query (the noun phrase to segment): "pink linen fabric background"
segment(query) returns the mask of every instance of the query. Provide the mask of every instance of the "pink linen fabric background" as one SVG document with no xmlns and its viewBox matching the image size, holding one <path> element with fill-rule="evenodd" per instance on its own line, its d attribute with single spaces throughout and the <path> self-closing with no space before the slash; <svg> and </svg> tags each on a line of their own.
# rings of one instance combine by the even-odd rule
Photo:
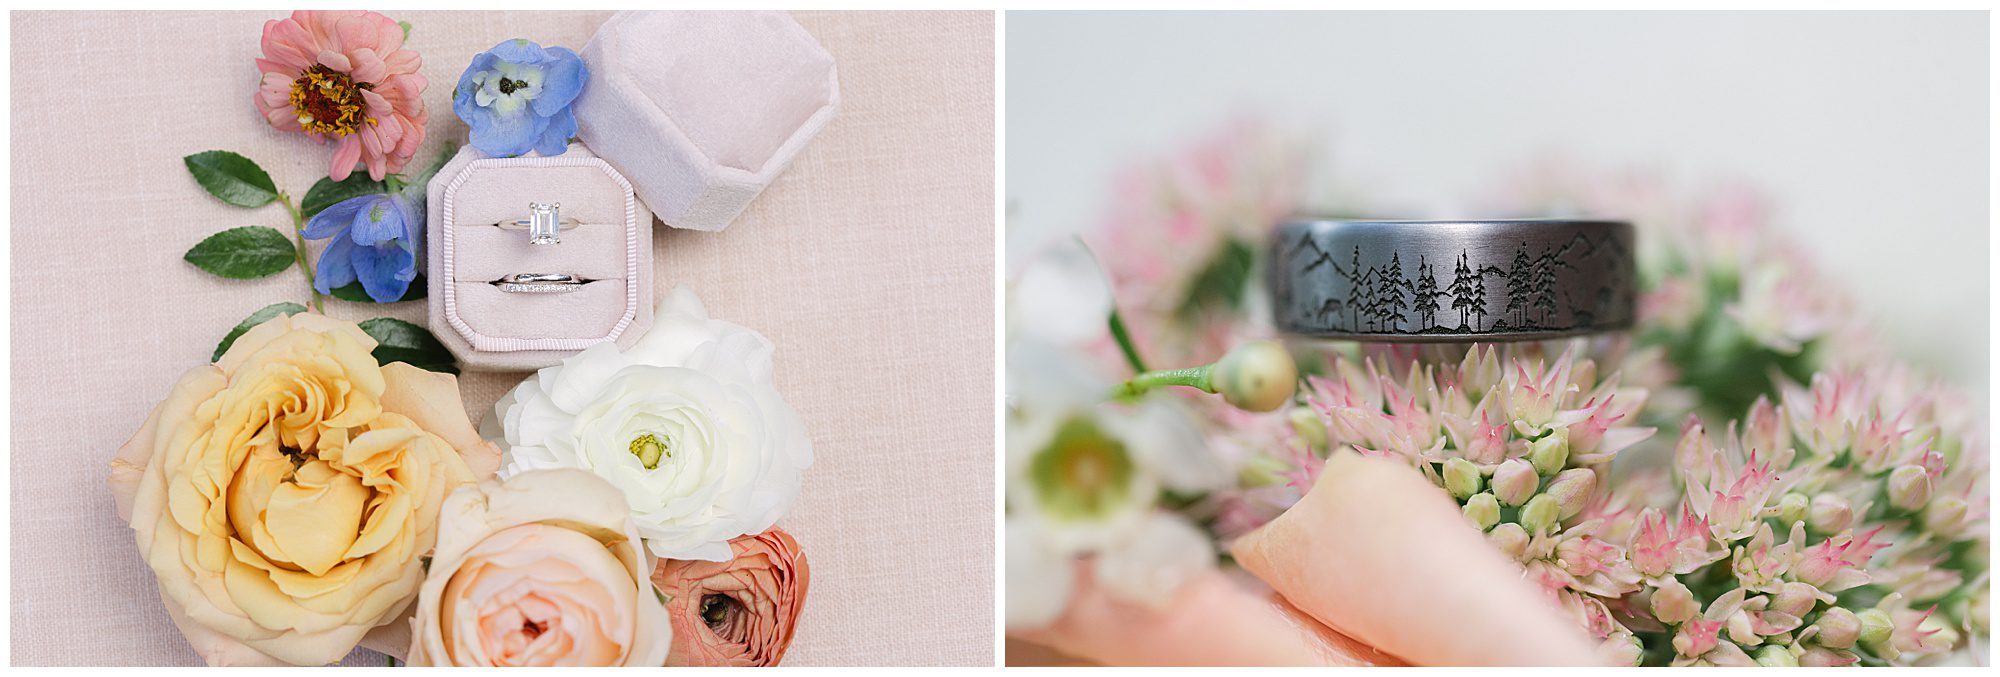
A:
<svg viewBox="0 0 2000 677">
<path fill-rule="evenodd" d="M 843 110 L 785 173 L 726 232 L 655 231 L 655 297 L 678 282 L 693 286 L 713 314 L 761 330 L 776 343 L 778 385 L 808 424 L 817 453 L 796 509 L 781 523 L 805 545 L 815 580 L 786 665 L 993 665 L 993 265 L 993 18 L 981 13 L 799 13 L 796 18 L 838 59 Z M 208 197 L 182 168 L 181 156 L 213 148 L 243 152 L 267 168 L 281 187 L 297 196 L 325 173 L 328 150 L 265 126 L 251 104 L 260 26 L 278 13 L 12 13 L 12 255 L 11 652 L 15 665 L 199 665 L 163 611 L 154 584 L 105 486 L 106 463 L 183 371 L 206 360 L 221 334 L 259 306 L 305 297 L 298 271 L 244 283 L 213 278 L 180 260 L 181 253 L 212 232 L 239 225 L 289 226 L 280 206 L 241 210 Z M 393 12 L 414 25 L 410 45 L 424 56 L 431 118 L 423 161 L 465 129 L 450 112 L 450 90 L 470 56 L 512 36 L 580 49 L 608 12 Z M 525 374 L 478 372 L 461 377 L 463 398 L 476 423 Z M 424 322 L 420 302 L 384 307 L 329 301 L 329 315 L 354 320 L 383 315 Z M 385 658 L 362 649 L 345 663 L 382 666 Z"/>
</svg>

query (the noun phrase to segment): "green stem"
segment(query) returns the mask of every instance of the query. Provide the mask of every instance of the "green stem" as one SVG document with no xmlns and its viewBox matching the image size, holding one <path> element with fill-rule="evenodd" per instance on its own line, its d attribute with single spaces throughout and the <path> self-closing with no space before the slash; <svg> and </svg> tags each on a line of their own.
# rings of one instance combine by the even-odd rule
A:
<svg viewBox="0 0 2000 677">
<path fill-rule="evenodd" d="M 1108 319 L 1109 329 L 1124 357 L 1135 373 L 1144 373 L 1148 370 L 1120 315 L 1114 303 Z"/>
<path fill-rule="evenodd" d="M 1128 399 L 1135 398 L 1157 387 L 1176 386 L 1192 387 L 1210 393 L 1216 392 L 1211 380 L 1212 364 L 1203 366 L 1179 369 L 1144 372 L 1114 388 L 1111 397 L 1115 399 Z"/>
<path fill-rule="evenodd" d="M 303 235 L 305 220 L 301 211 L 287 194 L 281 192 L 278 196 L 293 220 L 296 258 L 305 277 L 311 297 L 311 303 L 315 310 L 324 314 L 323 299 L 315 286 L 315 275 Z"/>
</svg>

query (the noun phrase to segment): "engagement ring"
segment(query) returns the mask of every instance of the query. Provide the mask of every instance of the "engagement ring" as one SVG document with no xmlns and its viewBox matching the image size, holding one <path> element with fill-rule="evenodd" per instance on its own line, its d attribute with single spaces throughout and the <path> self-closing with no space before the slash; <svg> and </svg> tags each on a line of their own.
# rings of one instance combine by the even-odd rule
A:
<svg viewBox="0 0 2000 677">
<path fill-rule="evenodd" d="M 529 231 L 530 243 L 537 245 L 560 244 L 559 234 L 564 225 L 574 226 L 578 225 L 576 219 L 565 219 L 560 216 L 560 203 L 544 203 L 534 202 L 529 204 L 530 218 L 495 224 L 505 229 L 525 229 Z"/>
</svg>

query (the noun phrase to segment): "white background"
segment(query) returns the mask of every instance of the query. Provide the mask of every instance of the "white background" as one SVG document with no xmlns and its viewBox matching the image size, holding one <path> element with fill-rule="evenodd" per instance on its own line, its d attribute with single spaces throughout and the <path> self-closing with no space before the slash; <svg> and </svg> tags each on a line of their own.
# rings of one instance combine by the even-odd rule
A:
<svg viewBox="0 0 2000 677">
<path fill-rule="evenodd" d="M 1988 29 L 1982 14 L 1338 13 L 1008 13 L 1006 35 L 1006 190 L 1012 212 L 1007 249 L 1010 271 L 1035 244 L 1090 226 L 1103 208 L 1113 173 L 1133 160 L 1164 155 L 1237 114 L 1261 115 L 1287 129 L 1315 131 L 1326 175 L 1314 189 L 1366 195 L 1370 203 L 1411 210 L 1410 217 L 1451 215 L 1493 192 L 1507 174 L 1554 156 L 1588 168 L 1657 170 L 1682 194 L 1722 185 L 1749 184 L 1770 196 L 1777 221 L 1853 294 L 1906 358 L 1960 381 L 1984 403 L 1988 360 Z"/>
</svg>

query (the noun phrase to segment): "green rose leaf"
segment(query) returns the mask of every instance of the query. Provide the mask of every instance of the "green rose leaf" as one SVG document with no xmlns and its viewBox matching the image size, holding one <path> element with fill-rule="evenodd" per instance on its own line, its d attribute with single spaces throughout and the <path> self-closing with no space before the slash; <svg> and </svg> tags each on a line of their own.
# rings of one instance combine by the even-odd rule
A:
<svg viewBox="0 0 2000 677">
<path fill-rule="evenodd" d="M 376 318 L 359 323 L 359 327 L 379 343 L 373 354 L 380 364 L 386 365 L 393 362 L 402 362 L 430 371 L 454 374 L 460 373 L 450 352 L 425 328 L 408 322 L 392 318 Z"/>
<path fill-rule="evenodd" d="M 308 311 L 304 305 L 288 302 L 279 302 L 264 307 L 253 313 L 229 331 L 217 346 L 211 358 L 211 362 L 216 362 L 241 336 L 254 327 L 282 315 L 290 315 Z"/>
<path fill-rule="evenodd" d="M 385 182 L 372 180 L 364 173 L 354 173 L 346 180 L 335 182 L 328 178 L 322 178 L 309 189 L 302 199 L 300 205 L 302 218 L 310 219 L 328 207 L 351 198 L 390 192 Z"/>
<path fill-rule="evenodd" d="M 239 207 L 259 207 L 274 201 L 278 196 L 278 190 L 269 175 L 253 161 L 239 154 L 227 151 L 208 151 L 184 157 L 184 163 L 200 185 L 220 200 Z"/>
<path fill-rule="evenodd" d="M 367 303 L 378 303 L 369 295 L 359 281 L 333 289 L 330 295 L 338 299 L 352 302 Z M 419 273 L 411 283 L 405 294 L 394 302 L 399 302 L 423 299 L 427 294 L 426 277 Z"/>
<path fill-rule="evenodd" d="M 262 226 L 244 226 L 216 233 L 194 246 L 184 255 L 184 259 L 201 269 L 217 276 L 233 279 L 254 279 L 278 273 L 289 267 L 297 259 L 297 252 L 291 240 L 276 229 Z"/>
</svg>

